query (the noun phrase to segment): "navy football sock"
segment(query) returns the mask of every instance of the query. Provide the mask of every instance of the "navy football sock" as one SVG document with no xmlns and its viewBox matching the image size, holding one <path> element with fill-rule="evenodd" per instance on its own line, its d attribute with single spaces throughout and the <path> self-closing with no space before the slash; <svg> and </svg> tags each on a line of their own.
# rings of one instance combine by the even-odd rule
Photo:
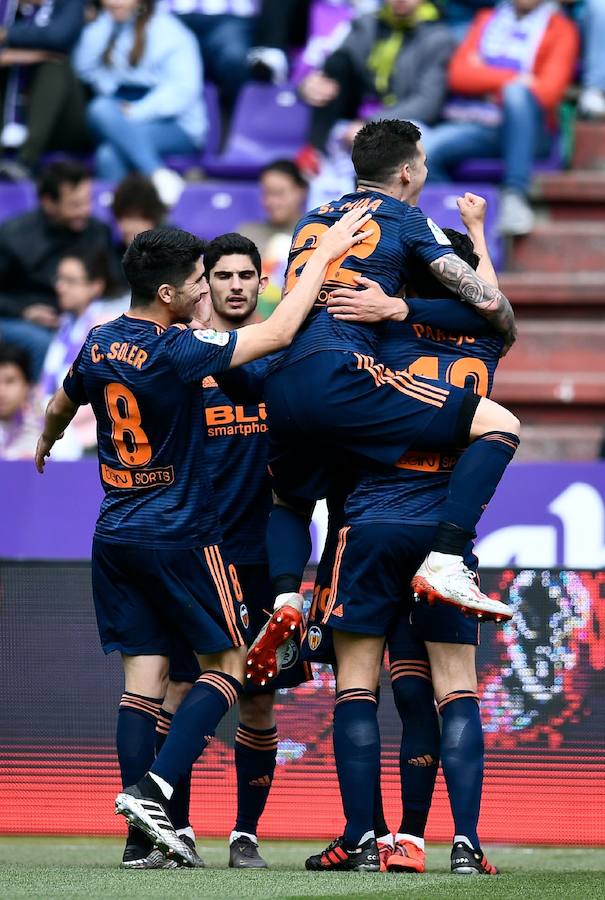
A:
<svg viewBox="0 0 605 900">
<path fill-rule="evenodd" d="M 403 816 L 399 833 L 423 838 L 432 799 L 439 761 L 440 736 L 438 716 L 435 708 L 429 663 L 421 660 L 404 660 L 391 663 L 391 673 L 394 699 L 403 727 L 400 755 L 400 768 Z"/>
<path fill-rule="evenodd" d="M 237 777 L 237 815 L 234 831 L 256 835 L 259 820 L 264 810 L 270 791 L 276 764 L 278 743 L 276 726 L 262 730 L 253 729 L 240 723 L 235 738 L 235 762 Z"/>
<path fill-rule="evenodd" d="M 117 753 L 121 772 L 123 788 L 136 784 L 153 763 L 155 752 L 155 729 L 163 698 L 150 698 L 130 692 L 123 692 L 119 706 L 116 736 Z"/>
<path fill-rule="evenodd" d="M 269 518 L 266 540 L 269 560 L 270 577 L 275 595 L 282 593 L 299 591 L 305 568 L 310 557 L 312 548 L 308 517 L 284 506 L 274 505 Z"/>
<path fill-rule="evenodd" d="M 441 522 L 450 524 L 461 530 L 457 547 L 452 549 L 451 540 L 442 541 L 443 536 L 438 528 L 432 549 L 439 552 L 450 553 L 455 552 L 462 555 L 469 536 L 473 536 L 476 526 L 486 506 L 491 499 L 508 465 L 512 459 L 519 444 L 519 439 L 515 434 L 497 431 L 493 431 L 482 436 L 468 446 L 457 463 L 451 475 L 447 499 L 441 514 Z"/>
<path fill-rule="evenodd" d="M 441 753 L 443 769 L 449 796 L 455 827 L 455 835 L 465 835 L 476 849 L 480 846 L 477 831 L 483 780 L 484 745 L 478 698 L 474 692 L 461 690 L 449 693 L 439 704 L 439 711 L 442 717 Z"/>
<path fill-rule="evenodd" d="M 181 704 L 173 719 L 172 724 L 164 745 L 150 769 L 151 773 L 158 776 L 174 788 L 182 777 L 186 775 L 213 737 L 217 725 L 232 705 L 236 703 L 243 687 L 238 680 L 225 673 L 208 670 L 199 678 Z"/>
<path fill-rule="evenodd" d="M 171 821 L 177 831 L 191 827 L 189 818 L 192 770 L 190 770 L 176 785 L 172 796 L 168 802 L 168 812 Z M 162 709 L 159 714 L 156 729 L 156 757 L 162 749 L 169 732 L 174 714 Z"/>
<path fill-rule="evenodd" d="M 374 832 L 376 837 L 382 837 L 390 833 L 385 817 L 381 785 L 381 765 L 380 765 L 376 781 L 374 797 L 374 811 L 373 824 Z M 378 685 L 375 695 L 376 697 L 377 709 L 380 704 L 380 699 L 381 689 Z"/>
<path fill-rule="evenodd" d="M 367 832 L 373 833 L 375 790 L 380 764 L 380 738 L 377 717 L 377 706 L 374 692 L 366 689 L 347 689 L 337 693 L 334 714 L 334 750 L 340 788 L 346 822 L 344 834 L 345 845 L 351 848 L 356 847 Z"/>
</svg>

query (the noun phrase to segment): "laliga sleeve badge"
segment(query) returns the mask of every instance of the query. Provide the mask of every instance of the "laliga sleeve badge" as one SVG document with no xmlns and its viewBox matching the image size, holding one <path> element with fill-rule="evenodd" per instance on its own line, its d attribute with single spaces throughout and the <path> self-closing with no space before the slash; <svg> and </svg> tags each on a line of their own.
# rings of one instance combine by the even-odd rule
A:
<svg viewBox="0 0 605 900">
<path fill-rule="evenodd" d="M 445 246 L 451 246 L 451 243 L 447 236 L 443 231 L 431 218 L 427 218 L 427 224 L 433 235 L 438 243 Z"/>
<path fill-rule="evenodd" d="M 199 340 L 203 342 L 213 344 L 219 346 L 225 346 L 228 342 L 230 336 L 228 332 L 219 332 L 214 329 L 208 329 L 204 330 L 196 329 L 193 332 L 194 336 Z"/>
</svg>

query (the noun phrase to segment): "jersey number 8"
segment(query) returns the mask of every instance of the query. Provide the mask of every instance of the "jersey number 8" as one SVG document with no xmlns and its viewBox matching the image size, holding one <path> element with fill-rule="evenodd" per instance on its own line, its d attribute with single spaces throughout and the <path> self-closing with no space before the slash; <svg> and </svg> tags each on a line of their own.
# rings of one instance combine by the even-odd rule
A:
<svg viewBox="0 0 605 900">
<path fill-rule="evenodd" d="M 105 397 L 107 410 L 112 422 L 112 440 L 121 463 L 129 467 L 137 467 L 147 465 L 153 456 L 147 435 L 141 426 L 141 413 L 135 397 L 131 390 L 125 386 L 118 383 L 108 383 L 105 388 Z"/>
</svg>

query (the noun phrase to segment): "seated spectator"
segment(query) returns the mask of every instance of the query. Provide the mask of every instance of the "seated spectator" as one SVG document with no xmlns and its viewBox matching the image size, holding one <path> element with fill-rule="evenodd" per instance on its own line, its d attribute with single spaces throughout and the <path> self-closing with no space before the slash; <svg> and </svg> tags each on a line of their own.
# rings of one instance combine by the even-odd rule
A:
<svg viewBox="0 0 605 900">
<path fill-rule="evenodd" d="M 243 223 L 236 229 L 255 243 L 259 250 L 263 263 L 263 274 L 270 278 L 267 287 L 259 299 L 259 313 L 265 319 L 281 299 L 284 277 L 294 227 L 304 214 L 306 207 L 307 184 L 296 164 L 288 160 L 278 160 L 264 167 L 260 175 L 261 200 L 267 219 L 263 222 Z"/>
<path fill-rule="evenodd" d="M 513 0 L 478 14 L 467 36 L 454 55 L 449 69 L 449 86 L 460 97 L 448 103 L 445 114 L 449 121 L 423 133 L 423 142 L 428 158 L 429 179 L 434 182 L 448 181 L 454 165 L 470 157 L 502 157 L 504 161 L 504 189 L 501 208 L 500 229 L 503 234 L 522 235 L 532 230 L 534 217 L 527 198 L 535 158 L 547 153 L 551 141 L 555 110 L 572 79 L 578 53 L 578 36 L 575 26 L 548 0 Z"/>
<path fill-rule="evenodd" d="M 467 33 L 471 23 L 474 17 L 479 10 L 487 7 L 493 7 L 495 4 L 495 0 L 446 0 L 441 5 L 444 21 L 448 26 L 458 45 L 463 40 Z"/>
<path fill-rule="evenodd" d="M 125 295 L 117 297 L 118 287 L 113 283 L 108 255 L 104 251 L 68 252 L 59 262 L 56 275 L 56 293 L 61 314 L 58 328 L 47 351 L 40 382 L 41 407 L 43 411 L 51 397 L 61 385 L 71 365 L 91 328 L 109 321 L 125 312 L 129 305 L 129 298 Z M 59 445 L 60 458 L 76 458 L 96 447 L 96 423 L 89 405 L 80 408 L 75 418 L 70 443 L 63 441 Z"/>
<path fill-rule="evenodd" d="M 249 77 L 248 56 L 252 42 L 258 10 L 258 0 L 166 0 L 164 6 L 176 15 L 196 35 L 208 79 L 217 85 L 223 106 L 229 111 L 233 108 L 240 89 Z"/>
<path fill-rule="evenodd" d="M 31 382 L 31 372 L 27 354 L 19 347 L 9 344 L 0 343 L 0 459 L 5 460 L 33 459 L 40 428 L 41 421 L 32 397 Z"/>
<path fill-rule="evenodd" d="M 102 0 L 102 13 L 85 28 L 74 54 L 74 65 L 79 76 L 91 89 L 95 96 L 88 106 L 88 119 L 93 135 L 99 143 L 96 153 L 96 171 L 99 178 L 118 182 L 130 171 L 139 171 L 152 179 L 163 201 L 169 206 L 176 202 L 184 186 L 183 178 L 164 166 L 163 157 L 169 154 L 189 154 L 199 151 L 203 145 L 207 127 L 206 113 L 202 97 L 203 81 L 201 61 L 195 37 L 174 15 L 156 10 L 154 0 Z"/>
<path fill-rule="evenodd" d="M 122 180 L 115 190 L 112 205 L 112 211 L 116 227 L 120 236 L 119 254 L 122 255 L 135 237 L 143 231 L 157 228 L 163 224 L 167 213 L 167 208 L 162 202 L 154 185 L 151 180 L 142 175 L 133 173 Z"/>
<path fill-rule="evenodd" d="M 584 49 L 583 56 L 582 89 L 578 105 L 580 114 L 587 118 L 605 118 L 605 0 L 585 0 L 585 3 L 576 4 L 581 7 L 579 13 L 582 26 Z"/>
<path fill-rule="evenodd" d="M 388 0 L 378 13 L 364 16 L 354 21 L 350 32 L 339 48 L 328 57 L 321 71 L 312 72 L 301 82 L 300 91 L 302 98 L 313 107 L 310 134 L 310 147 L 301 152 L 299 160 L 304 170 L 317 172 L 319 168 L 318 152 L 325 152 L 330 131 L 339 120 L 353 120 L 342 137 L 349 150 L 356 133 L 363 123 L 359 115 L 363 100 L 374 99 L 374 108 L 369 118 L 394 118 L 412 120 L 421 127 L 436 122 L 440 117 L 446 92 L 446 70 L 453 46 L 453 40 L 446 26 L 439 22 L 439 12 L 432 3 L 419 0 Z"/>
<path fill-rule="evenodd" d="M 42 154 L 50 149 L 78 151 L 86 148 L 86 133 L 84 123 L 84 98 L 82 88 L 72 70 L 69 57 L 84 24 L 84 4 L 79 0 L 20 0 L 19 4 L 8 4 L 14 15 L 0 30 L 0 106 L 3 116 L 0 139 L 4 157 L 0 164 L 0 176 L 14 180 L 29 178 L 38 165 Z M 5 157 L 6 150 L 16 150 L 15 158 Z"/>
<path fill-rule="evenodd" d="M 91 216 L 92 200 L 92 185 L 88 171 L 80 163 L 65 161 L 51 164 L 43 171 L 38 184 L 39 208 L 6 220 L 0 224 L 0 338 L 19 345 L 29 353 L 34 382 L 38 378 L 52 334 L 58 324 L 55 278 L 58 260 L 68 251 L 101 250 L 113 254 L 110 227 Z M 117 279 L 122 274 L 114 254 L 112 263 Z"/>
</svg>

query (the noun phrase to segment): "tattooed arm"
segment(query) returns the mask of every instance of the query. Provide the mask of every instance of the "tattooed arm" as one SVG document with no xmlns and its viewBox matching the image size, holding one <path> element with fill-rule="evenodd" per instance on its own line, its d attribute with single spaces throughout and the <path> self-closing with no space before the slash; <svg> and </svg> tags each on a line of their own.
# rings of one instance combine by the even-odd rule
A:
<svg viewBox="0 0 605 900">
<path fill-rule="evenodd" d="M 490 321 L 493 327 L 504 335 L 505 342 L 503 356 L 516 340 L 516 329 L 514 315 L 510 302 L 499 289 L 482 280 L 470 266 L 453 253 L 449 253 L 430 263 L 430 269 L 439 281 L 463 301 L 475 308 L 477 312 Z"/>
</svg>

